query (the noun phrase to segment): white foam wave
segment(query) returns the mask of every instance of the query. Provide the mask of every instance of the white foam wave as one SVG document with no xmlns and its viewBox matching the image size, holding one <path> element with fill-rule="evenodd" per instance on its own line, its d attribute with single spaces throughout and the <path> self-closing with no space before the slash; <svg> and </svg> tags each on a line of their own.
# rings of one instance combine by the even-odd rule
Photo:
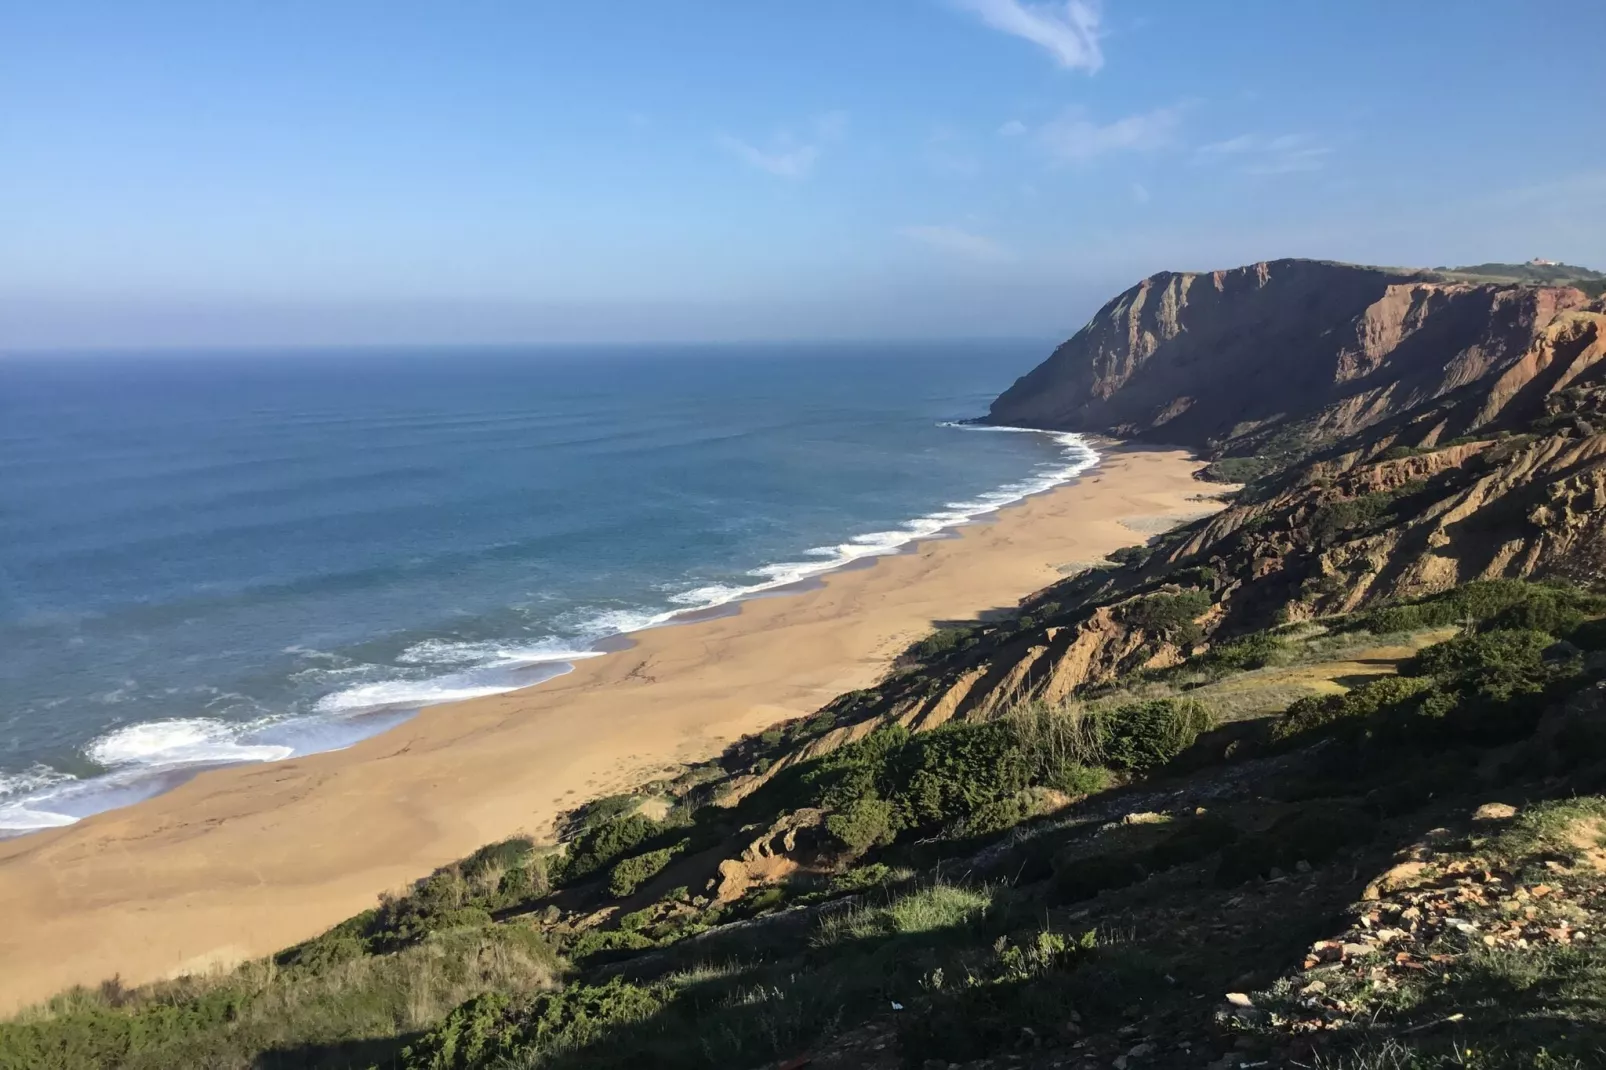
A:
<svg viewBox="0 0 1606 1070">
<path fill-rule="evenodd" d="M 25 832 L 65 826 L 75 823 L 78 819 L 72 816 L 33 808 L 19 804 L 0 805 L 0 831 L 11 832 Z"/>
<path fill-rule="evenodd" d="M 0 772 L 0 799 L 36 792 L 76 778 L 71 774 L 65 773 L 41 764 L 36 764 L 26 771 L 18 773 L 10 773 Z"/>
<path fill-rule="evenodd" d="M 396 657 L 397 662 L 412 665 L 439 665 L 446 666 L 473 665 L 479 667 L 507 667 L 554 662 L 567 662 L 600 656 L 601 652 L 587 649 L 576 649 L 557 640 L 544 640 L 525 645 L 503 641 L 461 641 L 430 639 L 412 645 Z"/>
<path fill-rule="evenodd" d="M 902 528 L 858 534 L 839 544 L 810 548 L 802 553 L 817 560 L 768 564 L 748 572 L 761 581 L 750 585 L 715 584 L 699 587 L 671 596 L 670 602 L 693 609 L 705 609 L 733 602 L 805 580 L 864 558 L 895 554 L 914 541 L 928 538 L 1073 479 L 1097 463 L 1100 455 L 1077 434 L 1026 428 L 954 423 L 940 425 L 967 430 L 1048 435 L 1063 450 L 1060 462 L 1041 465 L 1029 478 L 986 492 L 973 500 L 946 503 L 943 509 L 909 521 Z M 675 612 L 633 621 L 635 628 L 619 628 L 620 632 L 654 626 L 675 618 Z"/>
<path fill-rule="evenodd" d="M 289 756 L 294 750 L 289 746 L 243 744 L 237 740 L 244 726 L 210 718 L 178 718 L 140 723 L 119 728 L 100 737 L 85 749 L 85 755 L 98 764 L 111 768 L 131 766 L 170 766 L 194 763 L 221 763 L 275 761 Z"/>
<path fill-rule="evenodd" d="M 670 595 L 672 610 L 612 609 L 571 619 L 561 630 L 576 637 L 568 640 L 479 642 L 432 639 L 411 645 L 395 659 L 402 671 L 448 670 L 426 678 L 396 679 L 398 666 L 354 663 L 343 656 L 300 647 L 286 648 L 285 653 L 328 664 L 293 674 L 307 681 L 346 684 L 316 700 L 311 716 L 232 722 L 211 718 L 176 718 L 124 726 L 104 735 L 86 747 L 86 755 L 109 772 L 83 782 L 45 767 L 0 776 L 0 831 L 20 832 L 69 824 L 88 813 L 126 803 L 160 788 L 149 786 L 188 764 L 277 761 L 298 753 L 343 747 L 396 721 L 396 711 L 507 692 L 571 670 L 573 662 L 602 654 L 585 644 L 670 623 L 691 610 L 716 607 L 784 587 L 865 558 L 883 556 L 1072 479 L 1098 462 L 1098 454 L 1075 434 L 952 423 L 965 431 L 1047 434 L 1063 449 L 1058 462 L 1041 465 L 1027 478 L 964 501 L 956 501 L 894 529 L 856 534 L 839 544 L 809 548 L 801 553 L 807 560 L 772 563 L 751 570 L 752 584 L 711 583 Z"/>
<path fill-rule="evenodd" d="M 451 677 L 416 681 L 396 680 L 379 682 L 352 687 L 323 696 L 314 707 L 319 713 L 336 714 L 395 708 L 418 707 L 493 695 L 516 689 L 520 684 L 480 685 L 454 683 Z"/>
</svg>

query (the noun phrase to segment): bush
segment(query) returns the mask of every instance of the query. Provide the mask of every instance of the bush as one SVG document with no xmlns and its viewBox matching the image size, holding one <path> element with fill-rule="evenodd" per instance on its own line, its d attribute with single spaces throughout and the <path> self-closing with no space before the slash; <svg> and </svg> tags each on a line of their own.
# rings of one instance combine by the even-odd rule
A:
<svg viewBox="0 0 1606 1070">
<path fill-rule="evenodd" d="M 1202 633 L 1194 620 L 1211 608 L 1213 601 L 1206 592 L 1194 590 L 1173 594 L 1156 594 L 1145 596 L 1123 606 L 1121 611 L 1123 620 L 1131 626 L 1160 634 L 1180 644 L 1196 641 Z"/>
<path fill-rule="evenodd" d="M 559 992 L 539 995 L 524 1005 L 515 1003 L 502 993 L 493 993 L 470 1000 L 452 1011 L 442 1023 L 403 1050 L 400 1064 L 403 1070 L 477 1070 L 504 1062 L 532 1060 L 544 1055 L 575 1051 L 613 1029 L 648 1018 L 663 1008 L 663 995 L 659 990 L 614 978 L 602 985 L 572 985 Z"/>
<path fill-rule="evenodd" d="M 1222 458 L 1212 462 L 1201 471 L 1200 478 L 1215 482 L 1247 484 L 1279 470 L 1286 464 L 1283 460 L 1262 456 Z"/>
<path fill-rule="evenodd" d="M 553 870 L 553 883 L 569 884 L 585 878 L 597 872 L 638 846 L 661 829 L 660 824 L 640 814 L 631 813 L 610 818 L 590 827 L 571 843 L 569 852 Z"/>
<path fill-rule="evenodd" d="M 1116 549 L 1105 556 L 1107 560 L 1121 566 L 1137 568 L 1142 566 L 1148 559 L 1151 554 L 1150 548 L 1143 545 L 1134 545 Z"/>
<path fill-rule="evenodd" d="M 653 912 L 649 907 L 625 914 L 619 917 L 619 929 L 625 932 L 636 932 L 646 927 L 651 920 Z"/>
<path fill-rule="evenodd" d="M 882 886 L 902 878 L 909 871 L 897 871 L 884 863 L 874 863 L 849 870 L 832 878 L 830 882 L 830 889 L 834 892 L 852 892 L 863 891 Z"/>
<path fill-rule="evenodd" d="M 890 802 L 871 795 L 856 799 L 841 812 L 829 814 L 826 818 L 827 831 L 856 856 L 874 847 L 888 845 L 893 842 L 900 827 L 895 807 Z"/>
<path fill-rule="evenodd" d="M 1344 694 L 1311 696 L 1297 700 L 1269 728 L 1273 741 L 1283 742 L 1312 733 L 1340 729 L 1358 731 L 1364 728 L 1366 720 L 1384 710 L 1403 708 L 1434 688 L 1433 681 L 1394 676 L 1386 676 L 1367 682 Z"/>
<path fill-rule="evenodd" d="M 682 844 L 650 851 L 626 858 L 613 865 L 609 879 L 609 892 L 615 898 L 625 898 L 633 894 L 644 883 L 662 871 L 682 848 Z"/>
<path fill-rule="evenodd" d="M 1109 787 L 1111 776 L 1109 770 L 1097 765 L 1085 765 L 1075 762 L 1068 762 L 1047 779 L 1047 785 L 1072 796 L 1092 795 Z"/>
<path fill-rule="evenodd" d="M 1330 544 L 1353 532 L 1362 531 L 1374 527 L 1390 517 L 1397 496 L 1395 492 L 1380 491 L 1325 505 L 1317 509 L 1310 520 L 1310 528 L 1315 539 L 1321 543 Z"/>
<path fill-rule="evenodd" d="M 642 933 L 633 931 L 589 929 L 580 934 L 566 949 L 568 956 L 577 962 L 610 952 L 631 952 L 656 947 L 655 941 Z"/>
<path fill-rule="evenodd" d="M 640 798 L 636 794 L 625 793 L 603 797 L 583 805 L 575 811 L 572 821 L 577 830 L 583 831 L 635 812 L 640 804 Z"/>
<path fill-rule="evenodd" d="M 1510 669 L 1525 671 L 1538 671 L 1543 664 L 1545 651 L 1555 645 L 1555 639 L 1550 634 L 1529 630 L 1497 630 L 1473 636 L 1459 637 L 1427 647 L 1401 666 L 1402 672 L 1416 676 L 1433 676 L 1446 679 L 1458 677 L 1469 672 Z"/>
<path fill-rule="evenodd" d="M 986 805 L 1015 795 L 1029 785 L 1031 769 L 1005 723 L 949 725 L 913 736 L 906 745 L 888 756 L 888 774 L 896 789 L 894 795 L 902 822 L 910 826 L 934 825 L 965 817 Z"/>
<path fill-rule="evenodd" d="M 975 639 L 979 629 L 972 627 L 948 627 L 939 629 L 908 648 L 900 660 L 909 663 L 924 663 L 932 661 L 955 650 L 974 645 Z"/>
<path fill-rule="evenodd" d="M 1287 644 L 1284 638 L 1269 632 L 1259 632 L 1228 642 L 1213 645 L 1200 661 L 1206 669 L 1220 672 L 1253 670 L 1265 667 L 1277 653 L 1285 649 Z"/>
<path fill-rule="evenodd" d="M 1528 628 L 1560 634 L 1587 617 L 1606 616 L 1606 597 L 1571 587 L 1505 579 L 1471 582 L 1434 596 L 1376 609 L 1351 619 L 1351 625 L 1381 634 L 1455 625 L 1494 628 Z"/>
<path fill-rule="evenodd" d="M 1143 773 L 1169 763 L 1195 742 L 1199 735 L 1213 727 L 1213 718 L 1203 706 L 1191 700 L 1159 699 L 1124 705 L 1099 715 L 1103 737 L 1102 748 L 1104 760 L 1111 766 L 1133 772 Z"/>
</svg>

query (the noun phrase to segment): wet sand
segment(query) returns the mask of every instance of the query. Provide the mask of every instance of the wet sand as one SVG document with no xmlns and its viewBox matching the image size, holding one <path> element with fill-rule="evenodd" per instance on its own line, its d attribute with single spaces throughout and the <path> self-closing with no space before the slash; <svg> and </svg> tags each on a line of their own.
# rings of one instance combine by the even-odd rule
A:
<svg viewBox="0 0 1606 1070">
<path fill-rule="evenodd" d="M 0 1013 L 37 1001 L 75 983 L 93 985 L 114 975 L 129 983 L 222 967 L 283 948 L 376 903 L 376 897 L 494 840 L 522 832 L 545 839 L 556 814 L 590 797 L 628 788 L 682 763 L 710 758 L 733 739 L 783 719 L 807 715 L 838 694 L 875 683 L 897 652 L 941 622 L 1002 610 L 1074 569 L 1173 521 L 1202 514 L 1195 462 L 1182 452 L 1115 449 L 1077 481 L 1004 509 L 994 519 L 859 568 L 839 570 L 802 590 L 743 602 L 738 611 L 638 633 L 631 648 L 576 664 L 575 672 L 520 691 L 428 708 L 398 727 L 346 750 L 201 772 L 160 797 L 0 845 Z"/>
</svg>

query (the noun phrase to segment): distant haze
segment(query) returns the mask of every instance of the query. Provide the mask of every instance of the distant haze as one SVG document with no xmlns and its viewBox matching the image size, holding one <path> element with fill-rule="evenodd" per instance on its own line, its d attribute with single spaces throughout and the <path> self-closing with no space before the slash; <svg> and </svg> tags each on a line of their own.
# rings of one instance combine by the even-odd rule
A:
<svg viewBox="0 0 1606 1070">
<path fill-rule="evenodd" d="M 0 350 L 46 348 L 1063 336 L 1111 295 L 1156 269 L 1208 269 L 1291 255 L 1409 266 L 1548 259 L 1606 267 L 1606 157 L 1590 64 L 1555 61 L 1555 26 L 1490 3 L 1292 5 L 1260 0 L 1221 6 L 1142 0 L 919 0 L 882 4 L 829 0 L 803 5 L 452 5 L 115 5 L 63 0 L 0 6 Z M 1606 39 L 1606 7 L 1582 4 L 1566 14 L 1569 40 Z"/>
</svg>

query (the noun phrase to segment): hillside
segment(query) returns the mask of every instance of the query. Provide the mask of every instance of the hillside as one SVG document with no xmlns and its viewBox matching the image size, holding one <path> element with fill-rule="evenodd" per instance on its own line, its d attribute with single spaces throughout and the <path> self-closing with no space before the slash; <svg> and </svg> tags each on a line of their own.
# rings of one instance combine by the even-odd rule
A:
<svg viewBox="0 0 1606 1070">
<path fill-rule="evenodd" d="M 1282 260 L 1204 274 L 1166 272 L 1147 278 L 1103 307 L 1085 327 L 995 401 L 988 417 L 994 423 L 1100 432 L 1127 439 L 1194 446 L 1217 456 L 1291 456 L 1406 414 L 1437 419 L 1416 431 L 1422 445 L 1486 430 L 1510 429 L 1539 416 L 1549 394 L 1597 378 L 1604 345 L 1602 307 L 1574 288 L 1428 281 L 1418 274 L 1316 261 Z"/>
<path fill-rule="evenodd" d="M 1005 618 L 941 629 L 908 649 L 883 681 L 735 745 L 721 758 L 576 809 L 548 844 L 509 840 L 441 870 L 314 940 L 222 977 L 71 993 L 0 1028 L 0 1067 L 828 1067 L 1590 1067 L 1606 1053 L 1606 380 L 1605 309 L 1574 288 L 1442 281 L 1348 265 L 1285 260 L 1207 275 L 1159 274 L 1125 293 L 994 404 L 992 419 L 1194 446 L 1222 473 L 1253 476 L 1220 513 L 1152 539 L 1036 594 Z"/>
<path fill-rule="evenodd" d="M 1488 263 L 1452 268 L 1443 267 L 1434 269 L 1432 274 L 1448 281 L 1511 283 L 1552 286 L 1572 286 L 1594 296 L 1600 296 L 1606 287 L 1606 273 L 1578 266 L 1561 263 L 1532 261 L 1524 263 Z"/>
</svg>

